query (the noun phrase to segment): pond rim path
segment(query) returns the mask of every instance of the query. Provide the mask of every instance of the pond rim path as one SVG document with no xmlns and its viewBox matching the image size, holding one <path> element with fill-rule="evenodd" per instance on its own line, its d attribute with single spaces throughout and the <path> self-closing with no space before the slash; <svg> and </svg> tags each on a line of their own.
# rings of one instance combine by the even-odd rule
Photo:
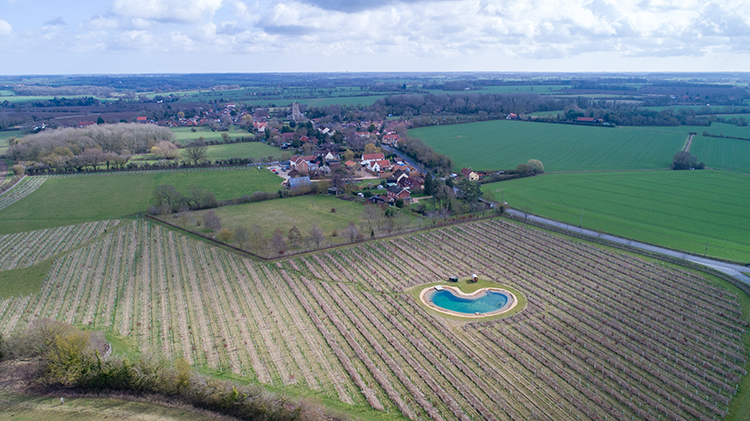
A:
<svg viewBox="0 0 750 421">
<path fill-rule="evenodd" d="M 731 276 L 749 285 L 750 285 L 750 276 L 745 275 L 743 272 L 750 272 L 750 268 L 740 265 L 698 256 L 653 245 L 639 242 L 629 239 L 606 234 L 564 223 L 550 219 L 530 214 L 528 214 L 527 219 L 581 234 L 595 238 L 599 238 L 648 251 L 655 252 L 686 260 L 709 267 Z M 527 214 L 513 209 L 507 209 L 505 212 L 518 217 L 526 217 Z"/>
</svg>

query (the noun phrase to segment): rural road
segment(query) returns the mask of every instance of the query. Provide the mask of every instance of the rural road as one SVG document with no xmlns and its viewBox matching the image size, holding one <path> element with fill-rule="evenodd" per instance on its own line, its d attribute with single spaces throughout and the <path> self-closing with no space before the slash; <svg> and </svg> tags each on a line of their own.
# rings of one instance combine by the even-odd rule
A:
<svg viewBox="0 0 750 421">
<path fill-rule="evenodd" d="M 528 219 L 576 232 L 593 237 L 596 237 L 623 244 L 649 251 L 655 252 L 691 261 L 715 269 L 738 279 L 745 283 L 750 285 L 750 277 L 741 272 L 750 272 L 750 268 L 744 266 L 718 261 L 660 247 L 606 234 L 601 234 L 597 232 L 545 218 L 529 214 Z M 505 211 L 518 217 L 525 217 L 524 213 L 513 209 L 509 209 Z"/>
</svg>

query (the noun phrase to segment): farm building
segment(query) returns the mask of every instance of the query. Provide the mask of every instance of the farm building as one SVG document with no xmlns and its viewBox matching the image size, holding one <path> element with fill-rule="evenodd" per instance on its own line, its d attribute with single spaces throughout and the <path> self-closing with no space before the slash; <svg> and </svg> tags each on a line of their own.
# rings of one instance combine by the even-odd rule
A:
<svg viewBox="0 0 750 421">
<path fill-rule="evenodd" d="M 290 178 L 287 183 L 287 188 L 292 189 L 300 187 L 310 186 L 311 185 L 311 181 L 309 177 L 307 176 L 303 176 L 305 177 Z"/>
</svg>

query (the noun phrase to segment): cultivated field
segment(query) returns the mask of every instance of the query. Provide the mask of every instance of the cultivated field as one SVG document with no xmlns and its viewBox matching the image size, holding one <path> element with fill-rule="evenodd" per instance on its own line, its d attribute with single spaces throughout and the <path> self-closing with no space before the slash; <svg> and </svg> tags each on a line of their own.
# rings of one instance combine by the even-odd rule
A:
<svg viewBox="0 0 750 421">
<path fill-rule="evenodd" d="M 445 126 L 434 126 L 410 130 L 408 135 L 419 137 L 438 152 L 446 154 L 452 158 L 456 168 L 469 167 L 476 170 L 511 169 L 531 158 L 543 161 L 546 171 L 573 171 L 655 169 L 669 167 L 673 154 L 681 149 L 687 137 L 687 133 L 664 131 L 635 130 L 629 127 L 609 128 L 499 120 L 495 121 Z"/>
<path fill-rule="evenodd" d="M 0 301 L 0 331 L 7 336 L 37 317 L 48 317 L 109 332 L 135 343 L 141 351 L 151 350 L 172 358 L 180 356 L 207 370 L 350 405 L 359 412 L 369 408 L 418 420 L 504 420 L 713 419 L 724 416 L 731 403 L 737 419 L 748 419 L 735 388 L 745 374 L 747 326 L 736 292 L 694 275 L 587 246 L 505 222 L 475 222 L 262 265 L 152 224 L 130 220 L 52 262 L 48 278 L 38 293 Z M 462 323 L 440 317 L 416 303 L 409 289 L 471 272 L 520 290 L 528 299 L 526 309 L 511 317 L 485 322 Z"/>
<path fill-rule="evenodd" d="M 195 184 L 214 192 L 219 200 L 234 198 L 257 191 L 275 192 L 279 189 L 282 179 L 269 171 L 247 168 L 238 170 L 166 172 L 162 171 L 136 173 L 116 173 L 62 177 L 49 177 L 38 189 L 21 201 L 10 199 L 22 195 L 32 184 L 44 181 L 44 177 L 26 177 L 21 184 L 0 197 L 0 234 L 32 230 L 106 219 L 117 219 L 125 215 L 148 210 L 153 190 L 156 186 L 164 184 L 173 185 L 179 191 L 186 192 L 188 187 Z M 5 200 L 13 205 L 5 207 Z"/>
<path fill-rule="evenodd" d="M 704 171 L 675 171 L 607 173 L 552 174 L 484 185 L 483 190 L 487 198 L 499 201 L 503 198 L 513 207 L 519 209 L 526 207 L 532 213 L 576 225 L 580 224 L 582 209 L 584 227 L 642 241 L 703 255 L 708 241 L 708 255 L 743 262 L 750 262 L 750 226 L 747 221 L 750 198 L 747 176 L 722 172 Z"/>
<path fill-rule="evenodd" d="M 690 153 L 706 164 L 707 167 L 748 174 L 750 174 L 750 141 L 733 139 L 717 138 L 701 136 L 695 136 L 691 145 Z M 750 130 L 744 135 L 750 138 Z"/>
</svg>

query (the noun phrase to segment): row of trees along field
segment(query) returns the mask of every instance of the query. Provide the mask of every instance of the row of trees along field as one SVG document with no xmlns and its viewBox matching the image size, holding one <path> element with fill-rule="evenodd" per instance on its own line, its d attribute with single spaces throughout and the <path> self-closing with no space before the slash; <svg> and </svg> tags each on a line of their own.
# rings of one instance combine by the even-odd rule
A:
<svg viewBox="0 0 750 421">
<path fill-rule="evenodd" d="M 93 165 L 94 160 L 111 162 L 115 165 L 123 165 L 131 155 L 151 152 L 151 148 L 161 144 L 164 148 L 168 148 L 164 142 L 171 144 L 175 141 L 173 134 L 168 128 L 150 125 L 122 123 L 113 125 L 96 125 L 78 129 L 69 128 L 42 132 L 14 140 L 9 147 L 8 156 L 17 162 L 38 162 L 57 168 L 70 165 L 83 166 Z"/>
</svg>

